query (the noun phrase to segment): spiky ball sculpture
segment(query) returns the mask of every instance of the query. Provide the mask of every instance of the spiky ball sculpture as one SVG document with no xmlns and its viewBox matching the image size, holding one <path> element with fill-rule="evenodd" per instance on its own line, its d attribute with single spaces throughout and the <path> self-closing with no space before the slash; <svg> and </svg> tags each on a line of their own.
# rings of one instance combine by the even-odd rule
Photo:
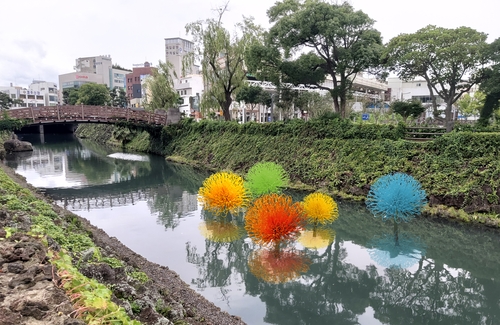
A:
<svg viewBox="0 0 500 325">
<path fill-rule="evenodd" d="M 279 193 L 282 188 L 286 187 L 289 181 L 288 175 L 281 165 L 271 162 L 259 162 L 250 168 L 246 176 L 246 181 L 245 185 L 254 197 L 258 197 L 264 194 L 275 193 Z"/>
<path fill-rule="evenodd" d="M 300 203 L 294 203 L 291 197 L 285 195 L 271 194 L 266 194 L 256 200 L 248 210 L 245 217 L 245 227 L 250 238 L 255 242 L 261 245 L 274 245 L 279 248 L 280 243 L 295 240 L 304 228 L 306 222 L 303 209 Z"/>
<path fill-rule="evenodd" d="M 427 203 L 425 191 L 421 188 L 421 184 L 411 176 L 403 173 L 395 173 L 379 177 L 371 187 L 366 200 L 367 208 L 377 217 L 381 217 L 385 220 L 393 219 L 396 222 L 404 221 L 407 222 L 421 213 L 423 206 Z"/>
<path fill-rule="evenodd" d="M 337 204 L 334 199 L 327 195 L 322 193 L 317 192 L 308 195 L 304 198 L 303 205 L 304 210 L 308 220 L 310 222 L 315 226 L 319 224 L 323 224 L 323 225 L 334 222 L 339 216 L 338 208 Z"/>
<path fill-rule="evenodd" d="M 244 186 L 244 182 L 242 177 L 231 172 L 219 172 L 212 175 L 204 181 L 202 186 L 199 191 L 199 200 L 204 206 L 206 210 L 213 212 L 217 215 L 223 215 L 227 213 L 234 213 L 238 208 L 245 207 L 249 201 L 248 191 Z"/>
</svg>

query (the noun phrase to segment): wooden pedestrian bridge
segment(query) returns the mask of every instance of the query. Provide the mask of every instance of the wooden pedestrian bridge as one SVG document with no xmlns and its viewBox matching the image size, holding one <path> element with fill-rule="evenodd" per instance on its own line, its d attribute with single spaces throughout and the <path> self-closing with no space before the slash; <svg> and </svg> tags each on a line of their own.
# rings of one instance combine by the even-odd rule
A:
<svg viewBox="0 0 500 325">
<path fill-rule="evenodd" d="M 180 113 L 178 109 L 158 110 L 155 112 L 145 111 L 144 109 L 124 108 L 105 106 L 75 105 L 58 105 L 56 106 L 30 107 L 24 108 L 18 108 L 6 110 L 8 117 L 27 121 L 27 126 L 36 125 L 70 123 L 97 123 L 112 124 L 125 121 L 137 123 L 156 125 L 166 125 L 176 123 L 180 120 Z M 0 119 L 4 119 L 1 115 Z"/>
</svg>

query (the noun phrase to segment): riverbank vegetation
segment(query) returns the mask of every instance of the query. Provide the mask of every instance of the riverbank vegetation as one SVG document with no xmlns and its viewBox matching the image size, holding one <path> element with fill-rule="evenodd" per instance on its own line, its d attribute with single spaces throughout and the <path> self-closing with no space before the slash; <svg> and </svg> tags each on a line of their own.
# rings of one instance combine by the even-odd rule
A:
<svg viewBox="0 0 500 325">
<path fill-rule="evenodd" d="M 119 127 L 136 135 L 126 142 L 122 142 L 112 136 L 119 133 L 113 126 L 81 126 L 77 131 L 77 135 L 116 144 L 122 143 L 125 148 L 164 155 L 168 158 L 208 170 L 229 170 L 244 173 L 257 162 L 272 161 L 281 165 L 289 174 L 294 188 L 309 190 L 321 190 L 339 197 L 357 200 L 364 200 L 373 182 L 380 176 L 394 172 L 404 172 L 416 178 L 428 194 L 429 206 L 425 209 L 427 214 L 456 218 L 467 222 L 484 223 L 497 228 L 500 224 L 500 187 L 497 180 L 500 175 L 500 163 L 497 158 L 500 150 L 500 134 L 493 128 L 483 128 L 463 127 L 429 142 L 415 142 L 404 140 L 406 130 L 404 126 L 365 124 L 359 124 L 333 117 L 326 117 L 308 121 L 297 120 L 264 124 L 252 123 L 243 124 L 208 121 L 196 122 L 185 120 L 178 124 L 165 127 L 159 132 L 153 132 L 128 126 Z"/>
<path fill-rule="evenodd" d="M 53 324 L 66 324 L 68 318 L 79 318 L 87 324 L 203 324 L 207 321 L 223 324 L 243 324 L 240 320 L 232 318 L 229 314 L 224 313 L 193 291 L 172 271 L 143 259 L 117 241 L 76 215 L 53 204 L 7 167 L 0 166 L 0 283 L 9 284 L 0 287 L 0 324 L 21 324 L 20 318 L 43 320 Z M 10 289 L 15 288 L 15 293 Z"/>
</svg>

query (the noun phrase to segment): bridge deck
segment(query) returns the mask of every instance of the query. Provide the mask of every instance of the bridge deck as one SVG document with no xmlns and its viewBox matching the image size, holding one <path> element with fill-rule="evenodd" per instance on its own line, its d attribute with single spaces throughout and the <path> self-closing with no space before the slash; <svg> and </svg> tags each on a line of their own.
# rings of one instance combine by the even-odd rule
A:
<svg viewBox="0 0 500 325">
<path fill-rule="evenodd" d="M 105 106 L 75 105 L 60 105 L 56 106 L 31 107 L 7 110 L 7 113 L 10 118 L 23 119 L 28 120 L 30 124 L 67 123 L 67 122 L 78 123 L 115 123 L 121 121 L 139 122 L 157 125 L 165 125 L 179 122 L 180 114 L 173 109 L 168 111 L 161 111 L 154 113 L 149 111 Z M 0 115 L 0 119 L 4 118 Z"/>
</svg>

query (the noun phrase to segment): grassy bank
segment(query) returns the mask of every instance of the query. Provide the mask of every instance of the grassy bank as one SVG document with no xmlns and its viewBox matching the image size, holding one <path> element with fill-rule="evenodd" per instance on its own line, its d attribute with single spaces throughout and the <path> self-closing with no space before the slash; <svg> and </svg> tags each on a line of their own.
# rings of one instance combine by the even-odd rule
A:
<svg viewBox="0 0 500 325">
<path fill-rule="evenodd" d="M 420 181 L 429 198 L 428 214 L 455 218 L 466 222 L 483 223 L 498 228 L 500 209 L 500 188 L 498 181 L 500 174 L 500 133 L 481 133 L 469 131 L 452 132 L 430 142 L 411 142 L 404 140 L 404 127 L 356 124 L 335 120 L 324 121 L 263 124 L 246 124 L 207 122 L 198 123 L 186 122 L 154 132 L 123 126 L 118 130 L 110 126 L 86 126 L 79 128 L 78 133 L 94 139 L 107 139 L 108 143 L 120 144 L 129 149 L 161 154 L 170 159 L 212 170 L 226 169 L 244 173 L 255 163 L 261 161 L 274 161 L 282 165 L 288 172 L 295 187 L 321 190 L 344 198 L 364 200 L 372 183 L 380 176 L 393 172 L 402 172 L 410 174 Z M 121 137 L 125 132 L 129 138 Z M 106 135 L 99 133 L 106 129 Z"/>
</svg>

